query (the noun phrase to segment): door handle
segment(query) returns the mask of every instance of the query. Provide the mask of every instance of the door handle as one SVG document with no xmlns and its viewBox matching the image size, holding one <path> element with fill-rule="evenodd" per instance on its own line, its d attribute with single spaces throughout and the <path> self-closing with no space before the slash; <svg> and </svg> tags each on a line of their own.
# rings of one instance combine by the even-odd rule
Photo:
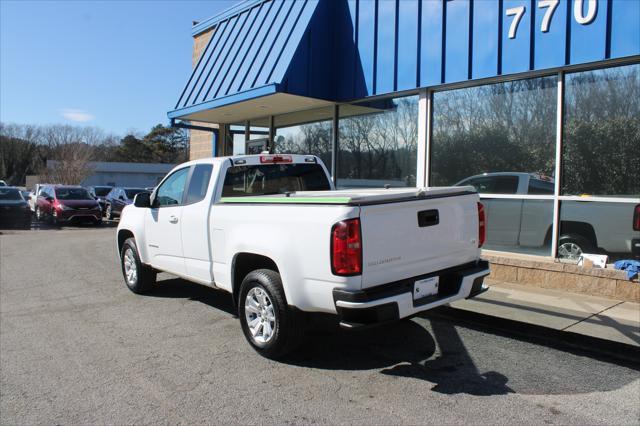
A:
<svg viewBox="0 0 640 426">
<path fill-rule="evenodd" d="M 174 224 L 177 223 L 178 223 L 178 218 L 176 216 L 172 215 L 169 218 L 169 222 Z"/>
</svg>

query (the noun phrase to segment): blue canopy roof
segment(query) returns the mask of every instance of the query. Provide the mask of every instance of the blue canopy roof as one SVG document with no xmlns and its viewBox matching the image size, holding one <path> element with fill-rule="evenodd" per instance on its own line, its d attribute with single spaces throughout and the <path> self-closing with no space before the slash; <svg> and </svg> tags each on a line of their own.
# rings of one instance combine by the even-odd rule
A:
<svg viewBox="0 0 640 426">
<path fill-rule="evenodd" d="M 527 15 L 519 21 L 509 12 L 507 2 L 496 0 L 469 1 L 397 0 L 246 0 L 214 17 L 194 26 L 194 35 L 211 30 L 211 37 L 173 110 L 169 114 L 170 118 L 219 123 L 230 123 L 318 108 L 337 102 L 346 102 L 395 93 L 408 93 L 418 88 L 433 87 L 544 70 L 552 71 L 571 66 L 618 59 L 636 63 L 640 57 L 640 29 L 637 18 L 640 13 L 640 1 L 609 0 L 606 7 L 598 7 L 596 2 L 565 2 L 563 7 L 548 6 L 544 12 L 528 8 L 522 9 Z"/>
<path fill-rule="evenodd" d="M 243 3 L 244 7 L 232 15 L 226 14 L 214 25 L 210 39 L 191 75 L 173 111 L 168 114 L 170 118 L 186 118 L 197 112 L 279 93 L 307 96 L 315 94 L 321 99 L 334 98 L 327 73 L 323 76 L 307 69 L 311 47 L 316 49 L 317 62 L 330 54 L 326 33 L 311 40 L 309 33 L 315 26 L 311 20 L 324 13 L 321 9 L 331 8 L 330 3 L 313 0 L 293 1 L 263 0 Z M 313 85 L 317 90 L 309 87 L 309 78 L 314 80 Z M 296 55 L 305 57 L 296 61 Z"/>
</svg>

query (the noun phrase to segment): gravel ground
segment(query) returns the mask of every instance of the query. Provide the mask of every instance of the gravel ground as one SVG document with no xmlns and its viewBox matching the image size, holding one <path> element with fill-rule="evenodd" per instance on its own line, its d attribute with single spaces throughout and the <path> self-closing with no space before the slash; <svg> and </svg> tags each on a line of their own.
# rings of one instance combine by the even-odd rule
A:
<svg viewBox="0 0 640 426">
<path fill-rule="evenodd" d="M 5 424 L 108 424 L 297 423 L 412 424 L 433 423 L 526 424 L 638 424 L 640 420 L 640 370 L 598 360 L 577 351 L 568 352 L 480 329 L 472 329 L 429 316 L 362 331 L 313 331 L 302 349 L 284 363 L 260 358 L 246 343 L 227 294 L 162 274 L 157 288 L 150 296 L 136 296 L 127 290 L 121 278 L 115 252 L 114 227 L 49 229 L 4 232 L 0 237 L 0 423 Z"/>
</svg>

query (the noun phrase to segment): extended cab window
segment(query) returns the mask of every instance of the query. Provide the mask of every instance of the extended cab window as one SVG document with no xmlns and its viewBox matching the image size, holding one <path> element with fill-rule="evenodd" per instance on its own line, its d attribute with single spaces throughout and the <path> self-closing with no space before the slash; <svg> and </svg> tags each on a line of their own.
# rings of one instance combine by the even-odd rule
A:
<svg viewBox="0 0 640 426">
<path fill-rule="evenodd" d="M 518 186 L 518 176 L 487 176 L 483 177 L 475 178 L 463 183 L 465 185 L 470 185 L 475 187 L 478 193 L 503 194 L 516 194 Z"/>
<path fill-rule="evenodd" d="M 528 194 L 549 195 L 554 195 L 554 183 L 552 182 L 535 179 L 531 179 L 529 183 Z"/>
<path fill-rule="evenodd" d="M 207 191 L 212 173 L 213 166 L 210 164 L 197 164 L 195 167 L 190 180 L 187 195 L 186 204 L 195 203 L 204 199 Z"/>
<path fill-rule="evenodd" d="M 223 197 L 235 197 L 261 195 L 278 194 L 289 192 L 330 190 L 330 185 L 327 177 L 322 167 L 317 164 L 303 163 L 305 164 L 266 164 L 246 166 L 237 166 L 229 168 L 226 173 L 222 194 Z"/>
<path fill-rule="evenodd" d="M 189 171 L 189 167 L 186 167 L 175 172 L 166 179 L 159 187 L 156 194 L 156 202 L 158 206 L 173 206 L 182 204 L 182 202 L 187 176 Z"/>
</svg>

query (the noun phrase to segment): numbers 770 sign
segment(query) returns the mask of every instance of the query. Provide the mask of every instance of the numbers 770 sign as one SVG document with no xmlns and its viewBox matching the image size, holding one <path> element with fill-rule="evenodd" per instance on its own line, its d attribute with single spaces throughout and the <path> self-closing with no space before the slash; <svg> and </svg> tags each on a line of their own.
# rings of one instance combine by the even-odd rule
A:
<svg viewBox="0 0 640 426">
<path fill-rule="evenodd" d="M 587 25 L 591 23 L 596 18 L 598 4 L 596 0 L 574 0 L 573 12 L 574 18 L 578 24 Z M 540 28 L 541 32 L 548 32 L 555 12 L 559 4 L 560 0 L 538 0 L 537 7 L 540 9 L 545 9 Z M 506 15 L 513 18 L 509 27 L 508 38 L 515 39 L 519 24 L 526 11 L 526 6 L 519 6 L 506 9 Z M 584 11 L 586 2 L 586 11 Z"/>
</svg>

